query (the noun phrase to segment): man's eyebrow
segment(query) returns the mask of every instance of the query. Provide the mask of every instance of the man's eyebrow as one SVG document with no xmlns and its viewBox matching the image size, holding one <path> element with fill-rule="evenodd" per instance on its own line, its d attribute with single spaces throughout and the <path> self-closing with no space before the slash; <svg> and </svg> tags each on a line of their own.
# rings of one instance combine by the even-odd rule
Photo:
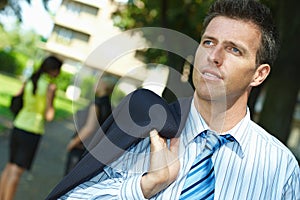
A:
<svg viewBox="0 0 300 200">
<path fill-rule="evenodd" d="M 207 39 L 216 40 L 216 38 L 212 36 L 206 35 L 204 35 L 201 37 L 201 41 L 203 39 Z"/>
</svg>

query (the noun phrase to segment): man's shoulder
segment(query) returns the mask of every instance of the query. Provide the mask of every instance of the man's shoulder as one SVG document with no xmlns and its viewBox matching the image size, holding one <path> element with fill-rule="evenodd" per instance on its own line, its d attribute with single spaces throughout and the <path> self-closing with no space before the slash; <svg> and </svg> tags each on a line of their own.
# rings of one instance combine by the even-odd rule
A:
<svg viewBox="0 0 300 200">
<path fill-rule="evenodd" d="M 264 128 L 253 121 L 250 121 L 249 128 L 250 134 L 256 136 L 258 140 L 261 140 L 266 142 L 266 144 L 271 145 L 277 148 L 284 150 L 284 151 L 289 150 L 282 142 L 273 135 L 266 130 Z"/>
<path fill-rule="evenodd" d="M 249 133 L 250 133 L 252 137 L 256 137 L 257 143 L 258 144 L 264 145 L 264 148 L 271 148 L 275 153 L 275 151 L 280 152 L 280 154 L 285 156 L 289 158 L 288 160 L 293 160 L 297 162 L 297 161 L 294 154 L 292 153 L 290 149 L 277 138 L 266 130 L 263 127 L 252 121 L 250 121 L 249 128 Z"/>
</svg>

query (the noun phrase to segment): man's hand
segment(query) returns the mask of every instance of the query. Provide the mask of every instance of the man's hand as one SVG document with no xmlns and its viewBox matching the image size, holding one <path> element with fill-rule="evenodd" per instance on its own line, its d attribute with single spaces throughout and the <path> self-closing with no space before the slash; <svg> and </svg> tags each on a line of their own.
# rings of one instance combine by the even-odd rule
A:
<svg viewBox="0 0 300 200">
<path fill-rule="evenodd" d="M 141 182 L 141 188 L 145 198 L 150 198 L 170 185 L 176 178 L 179 172 L 180 164 L 178 159 L 179 139 L 177 138 L 172 138 L 170 141 L 170 145 L 169 149 L 165 138 L 160 137 L 157 131 L 155 130 L 150 132 L 150 143 L 151 141 L 150 149 L 151 153 L 150 160 L 150 169 L 148 173 L 142 177 Z"/>
</svg>

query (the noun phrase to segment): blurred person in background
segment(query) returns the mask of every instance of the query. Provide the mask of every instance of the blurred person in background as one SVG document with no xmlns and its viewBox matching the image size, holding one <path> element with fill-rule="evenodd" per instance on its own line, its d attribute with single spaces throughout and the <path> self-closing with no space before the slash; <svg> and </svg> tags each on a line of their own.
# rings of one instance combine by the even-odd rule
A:
<svg viewBox="0 0 300 200">
<path fill-rule="evenodd" d="M 25 170 L 30 170 L 37 151 L 40 140 L 45 130 L 44 126 L 46 121 L 52 121 L 55 115 L 55 111 L 53 103 L 54 101 L 56 90 L 56 85 L 51 80 L 59 75 L 62 64 L 61 60 L 54 56 L 49 56 L 44 59 L 39 68 L 24 84 L 19 93 L 24 92 L 23 97 L 23 106 L 19 113 L 16 116 L 13 122 L 13 128 L 10 135 L 9 160 L 1 174 L 0 185 L 0 200 L 12 200 L 16 193 L 18 184 L 22 175 Z"/>
<path fill-rule="evenodd" d="M 97 130 L 111 113 L 112 109 L 110 98 L 114 87 L 116 82 L 116 78 L 109 76 L 104 76 L 99 82 L 95 90 L 95 100 L 89 104 L 85 109 L 79 110 L 76 114 L 75 122 L 77 131 L 75 133 L 67 146 L 68 153 L 66 166 L 65 170 L 65 174 L 69 173 L 70 170 L 78 163 L 82 156 L 85 151 L 85 146 L 88 139 L 92 137 L 93 133 L 97 131 Z M 81 141 L 85 141 L 84 143 Z"/>
</svg>

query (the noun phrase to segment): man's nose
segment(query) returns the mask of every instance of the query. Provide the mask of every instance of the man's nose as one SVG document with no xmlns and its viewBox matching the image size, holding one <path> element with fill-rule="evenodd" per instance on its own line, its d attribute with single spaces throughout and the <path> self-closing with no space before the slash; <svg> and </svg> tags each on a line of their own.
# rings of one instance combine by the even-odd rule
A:
<svg viewBox="0 0 300 200">
<path fill-rule="evenodd" d="M 220 67 L 222 65 L 224 57 L 224 51 L 222 47 L 220 46 L 215 46 L 215 47 L 210 49 L 210 51 L 208 51 L 208 61 L 212 64 L 217 65 L 215 66 Z"/>
</svg>

